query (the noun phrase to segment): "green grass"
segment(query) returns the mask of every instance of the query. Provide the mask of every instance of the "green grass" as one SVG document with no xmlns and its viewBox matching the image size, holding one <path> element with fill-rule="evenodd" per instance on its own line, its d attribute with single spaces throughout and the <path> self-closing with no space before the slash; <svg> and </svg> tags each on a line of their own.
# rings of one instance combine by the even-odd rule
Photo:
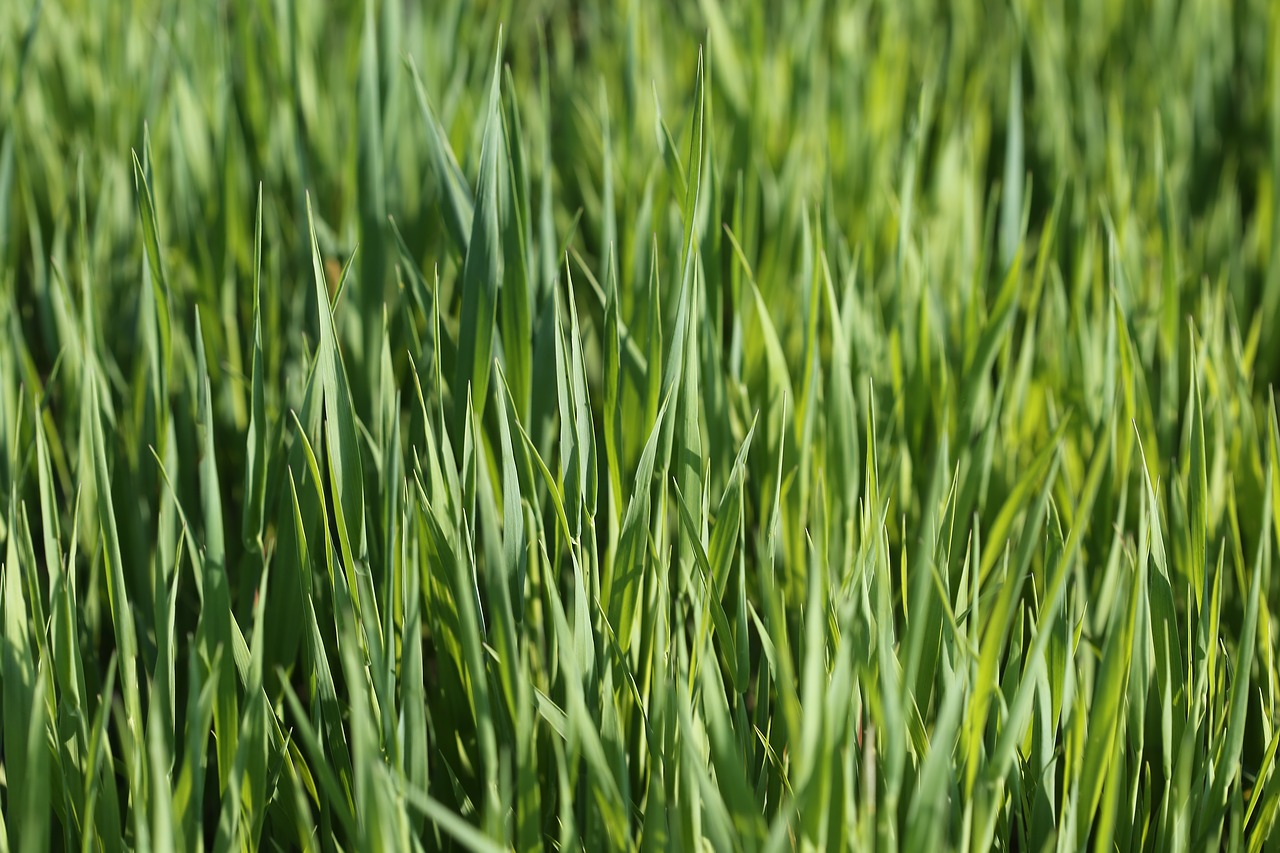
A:
<svg viewBox="0 0 1280 853">
<path fill-rule="evenodd" d="M 1280 377 L 1280 10 L 1266 0 L 647 2 L 392 2 L 13 0 L 0 3 L 0 605 L 0 850 L 783 849 L 1268 850 L 1280 805 L 1275 548 L 1280 529 L 1280 427 L 1271 387 Z"/>
</svg>

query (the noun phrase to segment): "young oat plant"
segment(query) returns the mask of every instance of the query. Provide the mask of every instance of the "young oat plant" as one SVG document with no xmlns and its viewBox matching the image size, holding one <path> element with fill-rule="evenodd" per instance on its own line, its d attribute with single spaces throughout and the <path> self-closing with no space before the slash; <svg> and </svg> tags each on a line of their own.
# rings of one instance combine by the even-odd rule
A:
<svg viewBox="0 0 1280 853">
<path fill-rule="evenodd" d="M 797 4 L 700 3 L 347 3 L 16 0 L 0 8 L 0 850 L 787 849 L 1268 850 L 1280 802 L 1272 559 L 1280 512 L 1280 427 L 1271 386 L 1280 371 L 1276 191 L 1280 167 L 1280 29 L 1263 0 L 1096 4 L 850 0 Z"/>
</svg>

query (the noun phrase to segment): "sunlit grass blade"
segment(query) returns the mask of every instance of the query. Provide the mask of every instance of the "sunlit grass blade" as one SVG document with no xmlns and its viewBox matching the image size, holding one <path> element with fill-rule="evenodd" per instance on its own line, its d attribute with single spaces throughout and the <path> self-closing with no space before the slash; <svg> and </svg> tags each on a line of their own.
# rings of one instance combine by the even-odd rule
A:
<svg viewBox="0 0 1280 853">
<path fill-rule="evenodd" d="M 362 252 L 360 257 L 359 298 L 355 301 L 359 308 L 360 331 L 358 359 L 364 379 L 357 387 L 363 414 L 368 418 L 373 410 L 372 394 L 379 365 L 381 324 L 387 273 L 387 245 L 384 233 L 387 217 L 383 122 L 383 96 L 380 90 L 380 66 L 378 52 L 378 36 L 374 1 L 365 0 L 361 42 L 358 87 L 359 134 L 357 144 L 357 169 L 362 189 L 359 195 Z"/>
<path fill-rule="evenodd" d="M 22 585 L 22 574 L 18 556 L 16 534 L 8 537 L 4 568 L 3 604 L 5 645 L 0 664 L 0 673 L 3 677 L 3 694 L 5 727 L 4 740 L 7 770 L 18 779 L 27 779 L 29 758 L 27 743 L 30 727 L 38 703 L 35 688 L 37 662 L 30 644 L 28 616 Z M 22 839 L 27 812 L 23 809 L 14 809 L 9 819 L 10 845 L 17 850 Z M 8 529 L 13 530 L 16 501 L 11 501 Z"/>
<path fill-rule="evenodd" d="M 203 576 L 204 602 L 199 632 L 202 649 L 208 662 L 219 656 L 224 668 L 218 680 L 219 687 L 214 706 L 214 727 L 217 744 L 219 791 L 225 794 L 231 784 L 236 752 L 237 735 L 240 723 L 237 685 L 231 659 L 233 619 L 225 551 L 225 543 L 213 430 L 211 395 L 199 313 L 197 312 L 195 326 L 197 354 L 196 376 L 199 412 L 201 515 L 205 522 L 202 566 L 197 571 Z"/>
<path fill-rule="evenodd" d="M 466 416 L 465 400 L 473 400 L 478 415 L 483 415 L 487 396 L 498 295 L 503 279 L 504 260 L 499 222 L 498 183 L 506 173 L 500 112 L 499 112 L 501 43 L 495 55 L 480 160 L 480 171 L 477 183 L 475 207 L 462 275 L 463 292 L 459 332 L 459 352 L 452 389 L 454 400 L 454 439 L 460 439 Z"/>
<path fill-rule="evenodd" d="M 265 359 L 263 345 L 261 285 L 262 233 L 262 188 L 259 184 L 254 234 L 253 265 L 253 308 L 251 402 L 245 469 L 245 498 L 241 537 L 248 547 L 262 548 L 266 478 L 268 464 Z"/>
<path fill-rule="evenodd" d="M 354 406 L 342 357 L 338 347 L 337 333 L 326 287 L 326 280 L 308 195 L 307 204 L 315 294 L 319 319 L 319 342 L 315 365 L 318 389 L 323 399 L 326 439 L 335 453 L 331 466 L 335 499 L 341 503 L 349 537 L 349 548 L 356 557 L 363 558 L 366 552 L 362 462 L 359 448 Z"/>
</svg>

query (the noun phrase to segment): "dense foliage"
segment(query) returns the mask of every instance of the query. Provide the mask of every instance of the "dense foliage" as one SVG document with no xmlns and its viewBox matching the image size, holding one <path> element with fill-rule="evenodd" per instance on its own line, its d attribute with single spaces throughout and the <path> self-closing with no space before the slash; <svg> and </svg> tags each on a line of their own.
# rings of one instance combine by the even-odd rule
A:
<svg viewBox="0 0 1280 853">
<path fill-rule="evenodd" d="M 1280 9 L 1264 0 L 934 0 L 398 2 L 13 0 L 0 3 L 0 693 L 0 850 L 789 848 L 1146 850 L 1263 849 L 1280 808 L 1273 549 L 1280 529 L 1280 431 L 1270 387 L 1280 373 Z"/>
</svg>

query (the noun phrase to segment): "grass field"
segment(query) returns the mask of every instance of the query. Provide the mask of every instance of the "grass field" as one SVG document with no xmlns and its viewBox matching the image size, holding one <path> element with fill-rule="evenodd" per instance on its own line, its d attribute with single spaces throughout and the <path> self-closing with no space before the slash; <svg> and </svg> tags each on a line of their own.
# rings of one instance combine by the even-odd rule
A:
<svg viewBox="0 0 1280 853">
<path fill-rule="evenodd" d="M 799 0 L 793 3 L 396 0 L 6 0 L 0 3 L 0 850 L 801 850 L 1270 850 L 1280 799 L 1275 547 L 1280 530 L 1280 431 L 1272 386 L 1280 377 L 1280 6 L 1263 0 Z"/>
</svg>

